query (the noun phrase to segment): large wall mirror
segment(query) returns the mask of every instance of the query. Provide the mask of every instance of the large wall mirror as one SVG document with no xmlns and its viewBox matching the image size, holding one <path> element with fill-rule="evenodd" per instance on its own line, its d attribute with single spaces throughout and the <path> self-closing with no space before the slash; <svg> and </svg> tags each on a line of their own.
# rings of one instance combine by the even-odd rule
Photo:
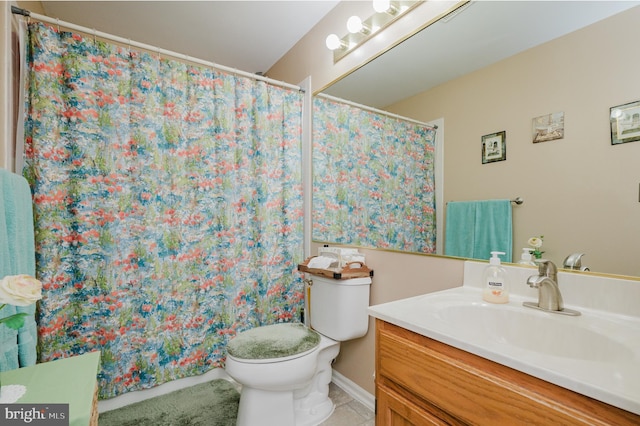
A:
<svg viewBox="0 0 640 426">
<path fill-rule="evenodd" d="M 547 1 L 524 2 L 481 1 L 469 3 L 443 19 L 431 25 L 324 90 L 327 94 L 425 122 L 444 119 L 443 201 L 452 201 L 523 197 L 524 203 L 513 208 L 514 236 L 514 262 L 530 237 L 544 235 L 543 254 L 560 266 L 570 253 L 585 253 L 581 263 L 595 272 L 640 276 L 640 262 L 636 259 L 640 248 L 640 141 L 612 145 L 610 117 L 611 108 L 640 100 L 639 56 L 631 53 L 637 51 L 636 41 L 640 38 L 640 2 L 620 1 Z M 504 160 L 484 164 L 481 160 L 481 141 L 483 136 L 503 131 L 506 136 L 506 156 Z M 553 116 L 562 112 L 564 135 L 560 138 L 542 142 L 533 142 L 539 117 Z M 438 226 L 444 226 L 445 216 L 438 219 Z"/>
</svg>

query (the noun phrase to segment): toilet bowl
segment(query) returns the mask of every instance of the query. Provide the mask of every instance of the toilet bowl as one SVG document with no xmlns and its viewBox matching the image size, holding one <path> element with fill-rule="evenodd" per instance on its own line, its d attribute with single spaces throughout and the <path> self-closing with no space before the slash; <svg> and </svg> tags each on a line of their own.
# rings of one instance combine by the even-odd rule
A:
<svg viewBox="0 0 640 426">
<path fill-rule="evenodd" d="M 316 425 L 327 419 L 333 412 L 334 406 L 328 395 L 328 387 L 331 380 L 331 363 L 339 351 L 339 343 L 321 335 L 317 346 L 303 352 L 278 358 L 248 359 L 227 355 L 226 371 L 235 380 L 242 385 L 240 404 L 238 411 L 237 426 L 257 425 L 274 426 L 286 425 L 307 426 Z M 270 326 L 251 329 L 259 332 L 266 331 L 268 334 Z M 299 324 L 293 325 L 303 327 L 311 333 L 316 333 Z M 277 324 L 283 327 L 294 324 Z"/>
<path fill-rule="evenodd" d="M 291 323 L 282 323 L 273 325 L 254 328 L 240 333 L 228 342 L 226 370 L 235 380 L 243 384 L 249 382 L 253 388 L 278 390 L 291 388 L 291 386 L 311 379 L 316 363 L 318 345 L 321 339 L 320 335 L 301 324 Z"/>
<path fill-rule="evenodd" d="M 331 363 L 338 355 L 341 341 L 363 336 L 368 328 L 367 308 L 371 278 L 360 278 L 345 280 L 336 280 L 314 276 L 311 291 L 310 309 L 311 328 L 299 323 L 283 323 L 253 328 L 237 334 L 227 345 L 226 372 L 242 386 L 237 422 L 237 426 L 314 426 L 320 424 L 332 414 L 335 406 L 328 396 L 332 373 Z"/>
</svg>

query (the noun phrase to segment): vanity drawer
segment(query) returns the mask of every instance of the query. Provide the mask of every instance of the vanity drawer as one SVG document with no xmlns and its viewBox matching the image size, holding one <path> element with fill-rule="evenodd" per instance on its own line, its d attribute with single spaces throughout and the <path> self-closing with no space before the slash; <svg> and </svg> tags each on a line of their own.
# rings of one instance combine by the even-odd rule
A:
<svg viewBox="0 0 640 426">
<path fill-rule="evenodd" d="M 376 385 L 382 389 L 391 389 L 420 405 L 433 414 L 440 412 L 444 421 L 451 422 L 451 417 L 468 424 L 489 425 L 507 424 L 550 425 L 581 425 L 588 424 L 611 425 L 640 425 L 640 417 L 628 412 L 579 394 L 477 356 L 457 349 L 380 320 L 376 320 Z"/>
</svg>

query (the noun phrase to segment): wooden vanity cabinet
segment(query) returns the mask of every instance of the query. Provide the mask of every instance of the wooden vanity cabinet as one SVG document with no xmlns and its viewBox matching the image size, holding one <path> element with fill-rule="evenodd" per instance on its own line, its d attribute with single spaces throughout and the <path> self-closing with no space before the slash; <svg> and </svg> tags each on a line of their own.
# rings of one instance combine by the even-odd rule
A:
<svg viewBox="0 0 640 426">
<path fill-rule="evenodd" d="M 493 426 L 512 425 L 640 425 L 640 416 L 579 394 L 534 377 L 442 343 L 378 319 L 376 325 L 376 425 L 489 425 Z"/>
</svg>

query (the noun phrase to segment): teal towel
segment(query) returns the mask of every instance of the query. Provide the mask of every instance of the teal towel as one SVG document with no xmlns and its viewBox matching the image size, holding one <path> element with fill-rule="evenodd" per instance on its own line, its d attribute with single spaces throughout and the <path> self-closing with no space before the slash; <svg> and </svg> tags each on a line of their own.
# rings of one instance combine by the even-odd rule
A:
<svg viewBox="0 0 640 426">
<path fill-rule="evenodd" d="M 31 191 L 27 181 L 23 177 L 0 168 L 0 278 L 9 275 L 26 274 L 35 276 L 35 250 Z M 17 312 L 25 312 L 29 314 L 25 319 L 25 324 L 20 330 L 16 331 L 4 326 L 0 327 L 0 372 L 24 366 L 34 365 L 36 362 L 37 328 L 35 320 L 35 304 L 25 307 L 16 307 L 8 305 L 0 311 L 0 317 L 5 317 Z"/>
<path fill-rule="evenodd" d="M 447 208 L 445 231 L 445 255 L 488 260 L 491 255 L 491 251 L 505 252 L 505 256 L 501 256 L 502 261 L 512 262 L 512 209 L 510 200 L 483 200 L 481 201 L 449 202 Z"/>
<path fill-rule="evenodd" d="M 18 343 L 18 360 L 20 367 L 35 365 L 37 361 L 37 340 L 38 336 L 37 329 L 37 324 L 35 320 L 36 304 L 25 307 L 17 307 L 17 312 L 24 312 L 28 314 L 25 318 L 24 325 L 18 331 L 18 335 L 17 339 Z"/>
<path fill-rule="evenodd" d="M 7 275 L 11 275 L 12 268 L 10 256 L 10 246 L 7 224 L 7 212 L 11 217 L 11 213 L 6 211 L 9 203 L 13 204 L 12 200 L 5 200 L 5 189 L 4 191 L 5 182 L 11 178 L 6 175 L 10 173 L 3 169 L 0 169 L 0 279 Z M 4 307 L 0 312 L 0 317 L 9 316 L 4 313 L 8 307 Z M 7 327 L 0 327 L 1 329 Z"/>
<path fill-rule="evenodd" d="M 3 325 L 4 326 L 0 326 L 0 372 L 15 369 L 19 367 L 18 346 L 17 342 L 18 336 L 18 332 Z M 16 307 L 11 305 L 6 305 L 0 312 L 0 317 L 5 317 L 16 313 Z"/>
</svg>

